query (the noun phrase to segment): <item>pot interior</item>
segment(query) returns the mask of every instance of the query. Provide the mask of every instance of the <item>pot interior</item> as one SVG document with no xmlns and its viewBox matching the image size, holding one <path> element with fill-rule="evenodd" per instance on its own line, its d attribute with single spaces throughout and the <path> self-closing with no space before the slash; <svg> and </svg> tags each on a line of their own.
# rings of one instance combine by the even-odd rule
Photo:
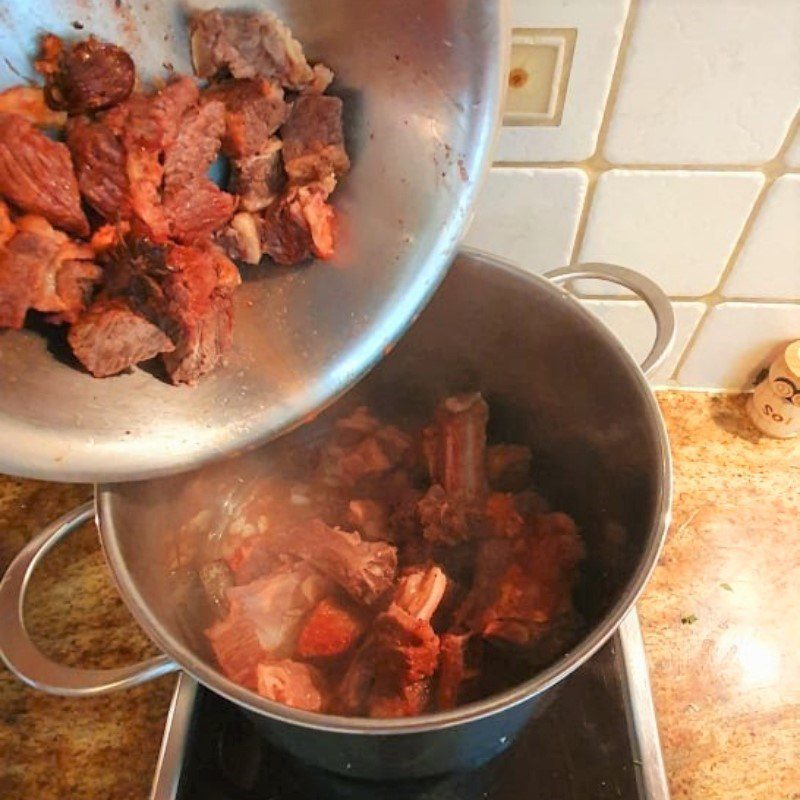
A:
<svg viewBox="0 0 800 800">
<path fill-rule="evenodd" d="M 489 442 L 522 442 L 532 447 L 535 483 L 555 509 L 565 510 L 578 521 L 587 549 L 575 603 L 589 625 L 581 643 L 504 699 L 511 700 L 544 687 L 566 674 L 599 646 L 632 603 L 654 564 L 663 537 L 669 500 L 669 462 L 664 431 L 655 401 L 640 371 L 613 336 L 573 299 L 544 280 L 478 254 L 464 251 L 456 260 L 444 284 L 408 334 L 366 379 L 313 421 L 261 449 L 182 475 L 154 481 L 100 487 L 102 541 L 124 597 L 154 641 L 203 681 L 237 701 L 276 716 L 309 722 L 310 715 L 273 704 L 227 681 L 216 671 L 193 609 L 192 594 L 179 573 L 170 574 L 177 552 L 190 555 L 209 530 L 226 524 L 253 479 L 269 473 L 280 456 L 322 436 L 333 420 L 366 402 L 379 416 L 401 423 L 430 420 L 435 403 L 448 393 L 480 389 L 490 406 Z"/>
</svg>

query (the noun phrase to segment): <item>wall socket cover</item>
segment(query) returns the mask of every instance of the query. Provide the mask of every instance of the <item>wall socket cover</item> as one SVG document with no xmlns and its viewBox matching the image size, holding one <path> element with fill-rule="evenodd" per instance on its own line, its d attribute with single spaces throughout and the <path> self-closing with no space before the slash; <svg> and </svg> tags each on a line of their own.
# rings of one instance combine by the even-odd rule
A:
<svg viewBox="0 0 800 800">
<path fill-rule="evenodd" d="M 577 29 L 545 29 L 521 28 L 512 30 L 512 44 L 506 104 L 503 123 L 510 126 L 531 125 L 559 126 L 561 120 L 577 34 Z"/>
</svg>

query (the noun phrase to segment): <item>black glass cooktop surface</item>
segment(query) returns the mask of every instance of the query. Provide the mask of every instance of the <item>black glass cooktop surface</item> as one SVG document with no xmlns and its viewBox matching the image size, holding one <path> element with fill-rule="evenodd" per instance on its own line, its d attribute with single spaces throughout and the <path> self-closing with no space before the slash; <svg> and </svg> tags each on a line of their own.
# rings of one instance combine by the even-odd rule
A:
<svg viewBox="0 0 800 800">
<path fill-rule="evenodd" d="M 668 797 L 638 625 L 635 618 L 627 621 L 628 635 L 617 634 L 589 661 L 561 684 L 548 708 L 520 734 L 515 744 L 497 759 L 474 771 L 415 781 L 378 783 L 345 778 L 306 766 L 259 738 L 250 720 L 231 703 L 192 682 L 176 692 L 176 704 L 182 691 L 191 705 L 189 712 L 174 714 L 168 726 L 151 800 L 356 800 L 378 798 L 389 800 L 576 800 L 635 799 L 664 800 Z"/>
</svg>

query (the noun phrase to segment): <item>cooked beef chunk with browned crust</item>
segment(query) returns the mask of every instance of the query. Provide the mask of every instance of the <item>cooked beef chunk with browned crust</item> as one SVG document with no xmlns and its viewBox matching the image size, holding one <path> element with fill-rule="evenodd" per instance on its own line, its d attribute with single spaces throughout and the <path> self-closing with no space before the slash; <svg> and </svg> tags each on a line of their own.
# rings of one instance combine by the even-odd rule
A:
<svg viewBox="0 0 800 800">
<path fill-rule="evenodd" d="M 305 186 L 289 187 L 282 197 L 271 204 L 266 210 L 261 231 L 263 251 L 279 264 L 294 264 L 309 258 L 312 254 L 324 259 L 332 257 L 334 244 L 334 211 L 326 201 L 327 194 L 325 188 L 316 183 Z"/>
<path fill-rule="evenodd" d="M 124 298 L 104 298 L 98 300 L 71 327 L 68 334 L 68 340 L 74 354 L 87 370 L 96 377 L 107 377 L 124 371 L 161 353 L 168 352 L 174 349 L 173 343 L 163 331 L 144 316 L 134 310 Z"/>
<path fill-rule="evenodd" d="M 103 120 L 92 121 L 87 117 L 79 116 L 71 118 L 67 126 L 67 144 L 72 154 L 81 194 L 88 204 L 108 221 L 116 221 L 130 218 L 132 211 L 129 195 L 126 171 L 126 153 L 120 138 Z"/>
<path fill-rule="evenodd" d="M 283 157 L 286 173 L 293 182 L 302 183 L 321 180 L 332 173 L 337 178 L 349 170 L 349 159 L 345 150 L 342 126 L 342 102 L 340 98 L 321 95 L 303 95 L 295 101 L 290 116 L 281 129 L 283 144 Z"/>
<path fill-rule="evenodd" d="M 92 36 L 71 46 L 66 46 L 56 35 L 48 34 L 42 40 L 40 57 L 36 64 L 36 70 L 45 77 L 45 93 L 48 104 L 51 108 L 77 114 L 101 110 L 121 102 L 131 94 L 135 82 L 136 74 L 134 62 L 125 50 L 118 46 L 100 41 Z"/>
<path fill-rule="evenodd" d="M 235 198 L 221 189 L 207 177 L 207 171 L 218 155 L 221 138 L 225 129 L 225 108 L 221 102 L 213 101 L 202 106 L 190 108 L 184 115 L 176 137 L 165 150 L 163 204 L 165 213 L 169 222 L 171 237 L 180 242 L 189 244 L 208 237 L 225 224 L 232 216 L 235 206 Z"/>
<path fill-rule="evenodd" d="M 202 376 L 215 367 L 232 342 L 232 292 L 240 282 L 238 270 L 216 247 L 208 246 L 204 248 L 173 246 L 166 260 L 170 271 L 163 284 L 166 306 L 164 327 L 176 345 L 175 350 L 164 357 L 164 363 L 172 382 L 194 384 Z"/>
<path fill-rule="evenodd" d="M 242 210 L 251 212 L 264 210 L 284 189 L 285 181 L 281 155 L 281 141 L 274 137 L 269 142 L 265 151 L 259 154 L 231 160 L 231 177 L 229 189 L 239 197 L 239 206 Z"/>
<path fill-rule="evenodd" d="M 42 216 L 26 215 L 16 220 L 13 233 L 0 250 L 0 327 L 20 328 L 28 310 L 33 309 L 50 314 L 49 321 L 58 323 L 72 321 L 82 313 L 90 300 L 95 286 L 102 276 L 100 269 L 92 261 L 93 253 L 89 245 L 72 241 L 65 233 L 55 230 Z"/>
<path fill-rule="evenodd" d="M 81 236 L 89 235 L 89 225 L 81 207 L 78 186 L 68 148 L 63 144 L 52 140 L 39 131 L 29 122 L 16 114 L 0 113 L 0 194 L 21 210 L 42 215 L 54 225 Z"/>
<path fill-rule="evenodd" d="M 41 285 L 45 266 L 54 256 L 57 250 L 56 244 L 33 233 L 19 232 L 0 250 L 0 327 L 18 329 L 22 327 L 27 312 L 32 306 Z"/>
<path fill-rule="evenodd" d="M 190 42 L 193 65 L 197 76 L 204 78 L 211 78 L 227 72 L 235 78 L 263 77 L 276 80 L 287 89 L 299 90 L 312 83 L 315 76 L 304 55 L 300 43 L 292 37 L 291 31 L 270 12 L 253 13 L 239 12 L 221 13 L 218 8 L 197 13 L 190 22 Z"/>
<path fill-rule="evenodd" d="M 225 105 L 225 135 L 223 139 L 223 150 L 230 158 L 242 158 L 262 153 L 270 138 L 288 118 L 290 106 L 284 102 L 282 87 L 264 78 L 229 80 L 212 85 L 203 92 L 203 102 L 220 101 Z"/>
<path fill-rule="evenodd" d="M 129 239 L 111 251 L 106 269 L 106 289 L 110 294 L 123 297 L 130 301 L 133 308 L 162 329 L 175 345 L 174 351 L 164 357 L 164 364 L 174 383 L 193 383 L 216 365 L 231 343 L 232 319 L 232 292 L 240 282 L 237 268 L 218 248 L 210 244 L 192 247 L 172 244 L 160 246 L 138 240 Z"/>
<path fill-rule="evenodd" d="M 111 110 L 105 117 L 106 124 L 120 131 L 126 152 L 126 170 L 132 208 L 142 233 L 155 241 L 165 242 L 170 236 L 170 223 L 161 201 L 161 188 L 164 171 L 164 154 L 177 137 L 184 113 L 198 101 L 199 92 L 193 80 L 187 77 L 179 77 L 153 96 L 133 95 L 123 104 Z"/>
<path fill-rule="evenodd" d="M 59 130 L 63 128 L 68 118 L 65 113 L 52 110 L 46 104 L 42 88 L 33 86 L 15 86 L 0 92 L 0 112 L 17 114 L 38 127 Z"/>
</svg>

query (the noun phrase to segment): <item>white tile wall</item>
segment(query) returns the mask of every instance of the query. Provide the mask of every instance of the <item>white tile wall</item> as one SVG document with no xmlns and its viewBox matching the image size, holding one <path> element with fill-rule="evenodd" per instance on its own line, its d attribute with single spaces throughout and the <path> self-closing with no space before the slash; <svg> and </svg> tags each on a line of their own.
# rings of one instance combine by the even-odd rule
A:
<svg viewBox="0 0 800 800">
<path fill-rule="evenodd" d="M 542 124 L 508 125 L 501 132 L 494 162 L 509 165 L 491 174 L 467 242 L 505 256 L 536 272 L 578 261 L 612 261 L 648 274 L 671 296 L 677 315 L 678 343 L 668 361 L 651 379 L 657 385 L 741 389 L 780 345 L 800 336 L 800 0 L 512 0 L 512 25 L 529 35 L 576 37 L 562 117 L 558 111 Z M 620 289 L 593 282 L 580 282 L 590 307 L 617 333 L 636 358 L 642 358 L 652 339 L 653 324 L 645 306 Z M 543 121 L 521 112 L 514 121 Z"/>
<path fill-rule="evenodd" d="M 578 32 L 561 123 L 558 127 L 538 126 L 520 126 L 506 127 L 501 131 L 495 158 L 497 162 L 518 161 L 580 161 L 593 155 L 630 0 L 513 0 L 511 19 L 513 28 L 576 28 Z"/>
<path fill-rule="evenodd" d="M 759 164 L 776 155 L 798 106 L 800 95 L 800 3 L 796 0 L 644 0 L 639 3 L 624 72 L 605 147 L 605 157 L 615 163 L 715 164 Z"/>
<path fill-rule="evenodd" d="M 777 180 L 769 190 L 741 252 L 723 288 L 723 294 L 728 297 L 800 299 L 800 175 L 785 175 Z"/>
<path fill-rule="evenodd" d="M 800 304 L 739 303 L 729 302 L 714 307 L 702 324 L 691 350 L 678 375 L 678 382 L 683 386 L 736 389 L 749 389 L 760 370 L 779 354 L 781 346 L 794 339 L 800 338 Z"/>
<path fill-rule="evenodd" d="M 590 212 L 580 257 L 581 261 L 606 261 L 635 269 L 653 278 L 668 294 L 680 296 L 702 296 L 715 288 L 748 216 L 764 179 L 760 173 L 611 170 L 600 177 Z M 619 294 L 619 290 L 594 282 L 586 282 L 581 288 L 588 293 Z"/>
<path fill-rule="evenodd" d="M 637 362 L 641 362 L 650 350 L 655 337 L 655 325 L 653 317 L 645 303 L 637 301 L 613 300 L 583 300 L 584 305 L 610 328 L 618 337 Z M 653 385 L 662 386 L 667 385 L 686 346 L 706 308 L 705 303 L 689 302 L 681 302 L 673 304 L 676 320 L 676 333 L 674 345 L 662 365 L 649 376 Z"/>
<path fill-rule="evenodd" d="M 489 172 L 471 227 L 465 240 L 466 244 L 506 258 L 529 270 L 539 273 L 569 264 L 574 240 L 588 181 L 586 174 L 580 169 L 523 169 L 496 167 Z"/>
</svg>

